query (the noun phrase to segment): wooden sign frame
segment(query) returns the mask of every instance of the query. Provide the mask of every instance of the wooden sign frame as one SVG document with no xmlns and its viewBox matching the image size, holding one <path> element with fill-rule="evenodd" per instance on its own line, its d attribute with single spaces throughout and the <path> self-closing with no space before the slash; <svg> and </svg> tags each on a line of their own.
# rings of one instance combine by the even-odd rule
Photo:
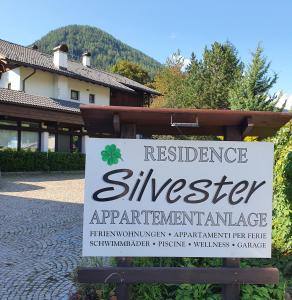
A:
<svg viewBox="0 0 292 300">
<path fill-rule="evenodd" d="M 222 291 L 222 299 L 227 300 L 240 300 L 240 284 L 277 284 L 279 281 L 279 272 L 277 268 L 240 268 L 240 258 L 223 258 L 223 267 L 213 268 L 187 268 L 165 267 L 132 267 L 132 261 L 131 257 L 117 257 L 117 267 L 99 268 L 78 268 L 78 281 L 81 283 L 116 283 L 118 300 L 129 300 L 129 290 L 128 285 L 135 283 L 160 283 L 179 284 L 183 283 L 198 284 L 220 284 L 223 286 Z M 111 112 L 107 118 L 107 121 L 111 122 L 112 126 L 109 133 L 114 133 L 114 137 L 127 138 L 136 138 L 137 130 L 137 124 L 122 121 L 119 115 L 119 110 L 122 112 L 133 112 L 133 119 L 137 118 L 137 113 L 142 112 L 140 120 L 145 112 L 148 118 L 151 109 L 129 107 L 129 108 L 110 107 L 106 108 L 99 108 L 88 105 L 82 105 L 81 110 L 85 122 L 85 126 L 88 125 L 89 133 L 92 137 L 97 135 L 93 128 L 98 128 L 99 119 L 94 116 L 96 114 L 105 125 L 103 112 Z M 241 113 L 242 118 L 238 120 L 238 124 L 224 126 L 224 141 L 241 141 L 247 135 L 256 129 L 252 116 Z M 292 114 L 285 114 L 270 113 L 264 118 L 269 124 L 269 117 L 277 118 L 277 124 L 273 124 L 271 132 L 273 132 L 292 118 Z M 235 119 L 231 112 L 222 111 L 221 117 L 225 118 L 224 122 Z M 207 131 L 200 128 L 198 132 L 205 135 Z M 151 121 L 151 125 L 155 127 L 155 118 Z M 153 110 L 154 115 L 162 110 Z M 197 125 L 194 129 L 193 135 L 196 135 Z M 168 109 L 169 116 L 173 115 L 172 111 Z M 216 132 L 217 129 L 212 128 L 210 132 Z M 262 114 L 256 112 L 257 117 Z M 160 128 L 162 133 L 165 128 Z M 196 120 L 198 120 L 198 114 L 196 114 Z"/>
</svg>

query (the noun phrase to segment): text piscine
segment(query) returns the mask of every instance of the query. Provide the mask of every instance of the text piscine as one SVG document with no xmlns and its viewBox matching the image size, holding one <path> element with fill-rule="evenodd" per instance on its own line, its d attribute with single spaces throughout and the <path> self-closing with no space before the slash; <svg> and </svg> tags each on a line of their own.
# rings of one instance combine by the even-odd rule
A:
<svg viewBox="0 0 292 300">
<path fill-rule="evenodd" d="M 267 213 L 254 212 L 246 214 L 242 213 L 236 216 L 231 212 L 215 212 L 193 211 L 172 211 L 168 212 L 152 210 L 128 210 L 119 211 L 117 210 L 95 210 L 92 215 L 90 224 L 120 224 L 143 225 L 181 225 L 204 226 L 238 226 L 263 227 L 267 227 Z"/>
</svg>

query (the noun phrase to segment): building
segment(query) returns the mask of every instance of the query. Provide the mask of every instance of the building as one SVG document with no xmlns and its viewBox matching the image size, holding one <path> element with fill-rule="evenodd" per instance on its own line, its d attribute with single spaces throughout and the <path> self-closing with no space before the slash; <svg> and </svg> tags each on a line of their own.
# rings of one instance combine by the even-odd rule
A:
<svg viewBox="0 0 292 300">
<path fill-rule="evenodd" d="M 145 106 L 149 103 L 151 96 L 160 94 L 154 90 L 122 76 L 93 68 L 90 64 L 90 52 L 85 52 L 80 63 L 68 60 L 68 47 L 64 44 L 52 49 L 53 55 L 41 53 L 36 46 L 29 48 L 6 41 L 0 39 L 0 148 L 29 149 L 33 151 L 60 151 L 64 152 L 75 151 L 85 152 L 85 141 L 87 137 L 86 132 L 83 127 L 83 121 L 81 117 L 79 107 L 80 103 L 96 105 L 131 106 Z"/>
</svg>

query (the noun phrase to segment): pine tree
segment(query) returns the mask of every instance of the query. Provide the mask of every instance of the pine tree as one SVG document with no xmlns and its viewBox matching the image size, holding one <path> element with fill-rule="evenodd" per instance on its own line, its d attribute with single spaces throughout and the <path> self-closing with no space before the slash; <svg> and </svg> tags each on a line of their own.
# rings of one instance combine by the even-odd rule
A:
<svg viewBox="0 0 292 300">
<path fill-rule="evenodd" d="M 230 108 L 236 110 L 268 111 L 277 111 L 276 105 L 279 100 L 280 96 L 275 94 L 271 96 L 269 93 L 270 90 L 276 82 L 278 78 L 277 73 L 270 74 L 270 64 L 272 63 L 266 61 L 266 59 L 263 55 L 263 48 L 259 45 L 256 50 L 252 55 L 252 61 L 248 66 L 246 71 L 241 78 L 236 84 L 229 94 Z"/>
<path fill-rule="evenodd" d="M 237 51 L 233 45 L 229 42 L 223 44 L 216 42 L 214 42 L 209 50 L 206 46 L 205 48 L 202 60 L 197 60 L 193 54 L 191 64 L 188 69 L 188 77 L 186 81 L 187 90 L 186 94 L 188 105 L 192 107 L 200 108 L 229 109 L 229 103 L 228 99 L 229 91 L 235 84 L 238 79 L 241 75 L 243 67 L 242 63 L 238 57 Z"/>
<path fill-rule="evenodd" d="M 33 43 L 39 45 L 39 51 L 53 55 L 52 49 L 62 43 L 66 43 L 70 49 L 69 58 L 80 62 L 82 53 L 88 50 L 91 54 L 91 65 L 100 69 L 109 70 L 111 66 L 118 62 L 119 60 L 124 59 L 131 61 L 140 65 L 146 70 L 152 79 L 153 79 L 157 72 L 162 66 L 159 62 L 144 54 L 140 51 L 133 48 L 121 42 L 106 32 L 95 27 L 82 25 L 71 25 L 59 28 L 50 32 L 37 41 Z"/>
</svg>

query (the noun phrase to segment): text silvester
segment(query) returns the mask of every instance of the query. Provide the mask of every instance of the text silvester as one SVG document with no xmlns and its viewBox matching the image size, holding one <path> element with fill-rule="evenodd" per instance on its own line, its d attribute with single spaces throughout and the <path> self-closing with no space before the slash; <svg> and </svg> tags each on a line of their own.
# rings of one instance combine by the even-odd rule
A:
<svg viewBox="0 0 292 300">
<path fill-rule="evenodd" d="M 242 180 L 238 182 L 234 182 L 225 175 L 219 180 L 214 182 L 209 179 L 201 179 L 190 182 L 187 182 L 184 178 L 173 180 L 172 178 L 168 178 L 163 184 L 158 187 L 154 176 L 153 175 L 153 169 L 149 170 L 146 176 L 144 171 L 140 171 L 139 175 L 134 184 L 130 186 L 127 181 L 130 178 L 135 174 L 131 169 L 117 169 L 108 172 L 103 175 L 103 181 L 109 185 L 94 192 L 92 196 L 93 200 L 103 202 L 117 200 L 123 197 L 124 199 L 141 201 L 146 188 L 149 184 L 151 191 L 151 199 L 154 203 L 160 195 L 170 204 L 174 203 L 180 200 L 190 204 L 195 204 L 204 202 L 208 200 L 215 204 L 224 199 L 228 201 L 229 204 L 234 205 L 238 204 L 242 202 L 246 204 L 254 193 L 260 188 L 265 185 L 266 181 L 259 182 L 255 181 Z M 184 196 L 181 194 L 186 194 L 186 190 L 192 192 Z M 118 188 L 123 191 L 118 192 Z M 228 188 L 229 192 L 224 192 Z"/>
</svg>

